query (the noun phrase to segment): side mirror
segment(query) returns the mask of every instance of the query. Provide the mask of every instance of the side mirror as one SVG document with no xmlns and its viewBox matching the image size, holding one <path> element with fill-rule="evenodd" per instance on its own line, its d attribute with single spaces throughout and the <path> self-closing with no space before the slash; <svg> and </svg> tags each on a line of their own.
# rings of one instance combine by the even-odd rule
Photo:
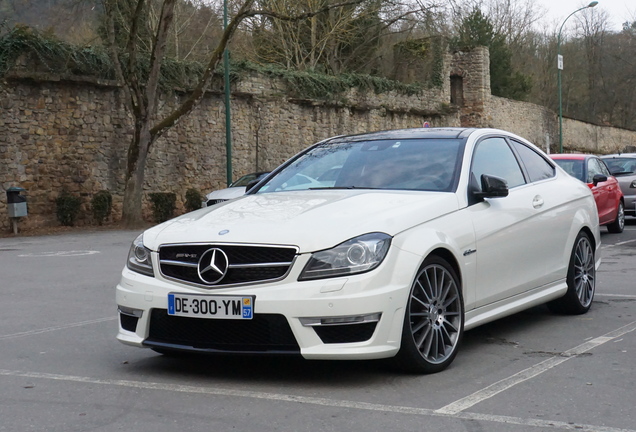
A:
<svg viewBox="0 0 636 432">
<path fill-rule="evenodd" d="M 505 179 L 485 174 L 481 175 L 481 191 L 472 192 L 477 198 L 490 198 L 505 197 L 509 195 L 509 190 Z"/>
<path fill-rule="evenodd" d="M 607 176 L 600 174 L 596 174 L 593 178 L 593 184 L 595 187 L 598 183 L 607 181 L 608 180 Z"/>
</svg>

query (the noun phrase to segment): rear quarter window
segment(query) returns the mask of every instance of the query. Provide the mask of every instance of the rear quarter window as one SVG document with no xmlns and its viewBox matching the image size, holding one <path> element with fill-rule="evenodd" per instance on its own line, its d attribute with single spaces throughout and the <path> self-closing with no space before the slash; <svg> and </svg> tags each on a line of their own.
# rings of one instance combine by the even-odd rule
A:
<svg viewBox="0 0 636 432">
<path fill-rule="evenodd" d="M 522 143 L 511 139 L 513 145 L 526 169 L 530 182 L 535 182 L 548 179 L 555 176 L 555 169 L 549 161 L 533 149 Z"/>
</svg>

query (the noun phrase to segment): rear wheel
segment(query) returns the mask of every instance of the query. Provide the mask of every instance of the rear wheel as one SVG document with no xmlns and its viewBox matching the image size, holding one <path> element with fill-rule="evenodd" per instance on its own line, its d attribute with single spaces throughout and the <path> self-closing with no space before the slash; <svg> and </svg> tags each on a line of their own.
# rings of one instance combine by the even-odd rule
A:
<svg viewBox="0 0 636 432">
<path fill-rule="evenodd" d="M 625 221 L 624 206 L 622 202 L 619 202 L 616 219 L 612 223 L 607 225 L 608 232 L 613 233 L 622 233 L 624 229 Z"/>
<path fill-rule="evenodd" d="M 554 311 L 559 313 L 576 314 L 582 314 L 587 312 L 591 306 L 595 291 L 595 255 L 594 248 L 587 233 L 582 232 L 577 236 L 569 263 L 567 278 L 568 289 L 565 295 L 558 299 L 548 303 L 549 308 Z"/>
<path fill-rule="evenodd" d="M 425 373 L 434 373 L 445 369 L 455 358 L 463 334 L 464 314 L 460 283 L 453 269 L 447 261 L 437 256 L 431 256 L 425 260 L 412 285 L 406 307 L 400 350 L 394 360 L 399 368 L 408 372 Z"/>
</svg>

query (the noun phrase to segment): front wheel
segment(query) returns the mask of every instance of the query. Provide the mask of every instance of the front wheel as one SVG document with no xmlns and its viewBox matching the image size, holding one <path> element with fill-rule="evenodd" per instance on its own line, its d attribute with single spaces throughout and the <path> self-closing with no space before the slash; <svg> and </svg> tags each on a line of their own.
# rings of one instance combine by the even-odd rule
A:
<svg viewBox="0 0 636 432">
<path fill-rule="evenodd" d="M 406 307 L 400 350 L 394 360 L 399 368 L 408 372 L 423 373 L 435 373 L 443 370 L 454 360 L 463 334 L 464 318 L 463 302 L 459 280 L 450 264 L 440 257 L 430 256 L 425 260 L 412 285 Z"/>
<path fill-rule="evenodd" d="M 570 314 L 581 314 L 585 313 L 590 309 L 593 299 L 595 291 L 595 253 L 594 248 L 588 234 L 581 232 L 576 238 L 570 259 L 567 276 L 567 282 L 568 290 L 564 296 L 549 303 L 548 307 L 555 312 Z"/>
</svg>

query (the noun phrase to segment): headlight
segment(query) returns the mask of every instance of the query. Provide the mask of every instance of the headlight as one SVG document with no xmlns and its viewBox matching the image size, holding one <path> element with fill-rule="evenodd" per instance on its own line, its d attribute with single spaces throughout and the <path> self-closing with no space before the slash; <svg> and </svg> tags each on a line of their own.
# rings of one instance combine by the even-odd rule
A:
<svg viewBox="0 0 636 432">
<path fill-rule="evenodd" d="M 307 280 L 349 275 L 370 271 L 378 266 L 386 256 L 391 242 L 391 237 L 383 233 L 370 233 L 349 240 L 331 249 L 314 253 L 300 275 L 299 280 Z"/>
<path fill-rule="evenodd" d="M 140 234 L 133 242 L 129 251 L 127 262 L 127 266 L 130 270 L 149 276 L 154 277 L 154 275 L 151 258 L 151 251 L 144 246 L 143 241 L 143 234 Z"/>
</svg>

